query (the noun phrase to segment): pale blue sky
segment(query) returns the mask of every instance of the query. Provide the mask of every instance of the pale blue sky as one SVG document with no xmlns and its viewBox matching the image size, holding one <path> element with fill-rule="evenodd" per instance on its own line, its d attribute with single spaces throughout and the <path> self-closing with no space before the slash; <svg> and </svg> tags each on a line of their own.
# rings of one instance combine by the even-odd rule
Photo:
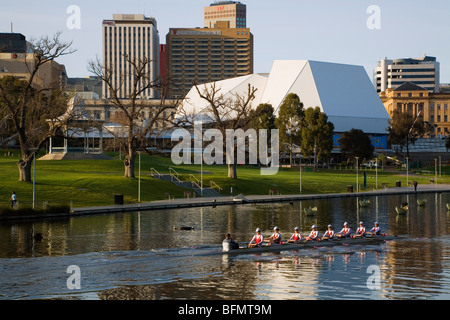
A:
<svg viewBox="0 0 450 320">
<path fill-rule="evenodd" d="M 314 60 L 361 65 L 365 67 L 371 79 L 373 70 L 378 61 L 386 57 L 393 58 L 421 57 L 425 54 L 437 57 L 441 65 L 441 82 L 450 84 L 450 0 L 431 0 L 427 1 L 413 0 L 330 0 L 312 1 L 290 0 L 241 0 L 247 5 L 248 17 L 247 25 L 255 36 L 255 73 L 270 72 L 273 59 L 283 59 Z M 165 43 L 165 37 L 170 27 L 203 27 L 203 7 L 210 4 L 213 0 L 129 0 L 89 1 L 85 0 L 27 1 L 2 1 L 0 13 L 0 32 L 9 32 L 12 21 L 16 32 L 22 33 L 28 38 L 38 38 L 42 35 L 53 34 L 57 31 L 63 31 L 63 38 L 74 42 L 73 47 L 79 50 L 74 54 L 59 61 L 66 65 L 69 77 L 89 76 L 86 66 L 88 61 L 101 55 L 101 23 L 103 19 L 111 19 L 114 13 L 144 13 L 157 19 L 161 43 Z M 70 5 L 78 5 L 81 10 L 81 30 L 68 30 L 65 22 L 69 16 L 66 11 Z M 378 5 L 381 10 L 381 30 L 370 30 L 366 23 L 370 15 L 366 12 L 369 5 Z"/>
</svg>

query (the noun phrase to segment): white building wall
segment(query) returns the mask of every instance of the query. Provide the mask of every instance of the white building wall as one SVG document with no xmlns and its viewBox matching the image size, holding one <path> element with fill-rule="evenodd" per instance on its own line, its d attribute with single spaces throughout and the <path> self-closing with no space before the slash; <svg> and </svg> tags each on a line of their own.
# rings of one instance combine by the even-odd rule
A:
<svg viewBox="0 0 450 320">
<path fill-rule="evenodd" d="M 133 67 L 126 60 L 124 54 L 126 54 L 132 59 L 141 60 L 150 58 L 150 62 L 145 72 L 150 76 L 148 81 L 155 83 L 158 79 L 160 71 L 159 62 L 159 34 L 157 28 L 156 21 L 151 18 L 146 18 L 142 15 L 114 15 L 115 20 L 105 20 L 103 23 L 103 64 L 106 69 L 113 70 L 113 86 L 118 89 L 120 98 L 129 98 L 133 89 Z M 149 99 L 158 97 L 158 92 L 151 88 L 142 93 L 139 97 Z M 111 98 L 110 92 L 108 92 L 105 82 L 103 85 L 103 98 Z"/>
</svg>

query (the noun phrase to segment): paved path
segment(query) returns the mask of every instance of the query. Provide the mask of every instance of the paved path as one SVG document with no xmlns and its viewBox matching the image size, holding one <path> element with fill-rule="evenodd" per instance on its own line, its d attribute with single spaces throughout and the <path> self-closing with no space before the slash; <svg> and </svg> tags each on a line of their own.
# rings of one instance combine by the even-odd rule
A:
<svg viewBox="0 0 450 320">
<path fill-rule="evenodd" d="M 144 211 L 201 207 L 207 207 L 244 204 L 275 203 L 288 202 L 306 200 L 324 199 L 354 197 L 366 197 L 377 196 L 411 194 L 442 193 L 450 193 L 450 185 L 438 185 L 431 184 L 427 185 L 419 185 L 417 193 L 413 187 L 392 188 L 362 192 L 349 193 L 294 195 L 277 195 L 271 196 L 267 195 L 249 196 L 245 196 L 245 200 L 238 201 L 233 197 L 197 198 L 168 200 L 156 201 L 147 203 L 135 204 L 104 206 L 80 208 L 75 208 L 71 214 L 64 214 L 58 215 L 19 217 L 11 219 L 2 219 L 5 220 L 13 220 L 24 219 L 22 220 L 56 218 L 74 216 L 78 216 L 100 214 L 107 214 Z"/>
<path fill-rule="evenodd" d="M 341 198 L 348 197 L 362 197 L 410 194 L 443 193 L 450 193 L 450 185 L 431 185 L 419 185 L 417 192 L 415 192 L 413 187 L 393 188 L 363 192 L 347 193 L 295 195 L 275 195 L 271 196 L 267 195 L 245 196 L 245 201 L 238 201 L 233 197 L 196 198 L 167 200 L 150 202 L 151 203 L 131 204 L 120 206 L 109 206 L 86 208 L 75 208 L 73 215 L 95 214 L 153 210 L 172 209 L 196 207 L 206 207 L 241 204 L 275 203 L 319 199 Z"/>
</svg>

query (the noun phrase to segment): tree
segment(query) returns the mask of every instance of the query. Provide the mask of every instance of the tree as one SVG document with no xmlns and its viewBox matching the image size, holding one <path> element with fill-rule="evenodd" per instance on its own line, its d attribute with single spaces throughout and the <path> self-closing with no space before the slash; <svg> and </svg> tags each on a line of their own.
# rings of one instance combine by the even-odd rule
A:
<svg viewBox="0 0 450 320">
<path fill-rule="evenodd" d="M 304 155 L 314 155 L 314 166 L 316 167 L 318 159 L 322 159 L 324 160 L 328 159 L 333 149 L 333 137 L 334 127 L 333 123 L 329 122 L 326 113 L 321 112 L 321 108 L 318 107 L 314 108 L 310 108 L 306 109 L 301 133 L 301 148 Z"/>
<path fill-rule="evenodd" d="M 147 151 L 152 142 L 151 136 L 160 134 L 166 126 L 171 122 L 173 113 L 176 108 L 178 101 L 173 101 L 169 103 L 166 99 L 166 91 L 167 83 L 161 83 L 159 79 L 152 81 L 150 79 L 151 67 L 151 60 L 145 57 L 140 59 L 124 54 L 124 61 L 129 67 L 128 73 L 117 75 L 113 67 L 109 68 L 105 66 L 98 60 L 89 62 L 88 69 L 89 71 L 100 78 L 106 86 L 111 96 L 110 101 L 118 110 L 114 116 L 114 120 L 122 126 L 123 132 L 109 131 L 115 137 L 125 151 L 124 168 L 124 177 L 131 178 L 135 178 L 135 162 L 138 151 Z M 153 89 L 158 91 L 160 95 L 159 103 L 155 106 L 149 99 L 142 99 L 141 95 L 149 89 Z M 127 94 L 125 98 L 121 95 L 126 84 L 125 79 L 133 77 L 130 85 L 131 89 Z M 122 80 L 117 83 L 114 82 L 115 76 Z"/>
<path fill-rule="evenodd" d="M 270 130 L 272 129 L 276 129 L 276 118 L 274 114 L 274 107 L 270 104 L 260 104 L 255 110 L 251 110 L 251 116 L 253 119 L 250 125 L 253 129 L 257 130 L 264 129 Z"/>
<path fill-rule="evenodd" d="M 223 144 L 228 166 L 228 178 L 233 179 L 237 179 L 236 163 L 231 159 L 235 159 L 234 155 L 230 154 L 226 142 L 227 130 L 236 130 L 240 129 L 247 130 L 252 122 L 259 114 L 256 112 L 252 112 L 252 103 L 255 98 L 255 93 L 259 90 L 249 84 L 246 91 L 242 94 L 238 93 L 234 93 L 226 97 L 221 92 L 221 88 L 216 87 L 216 83 L 201 86 L 195 85 L 196 91 L 200 98 L 206 102 L 206 106 L 201 110 L 197 110 L 196 114 L 192 114 L 181 105 L 177 113 L 180 114 L 179 125 L 192 127 L 200 114 L 208 125 L 220 131 L 223 138 Z M 235 147 L 237 142 L 233 141 Z M 237 148 L 233 148 L 235 153 Z"/>
<path fill-rule="evenodd" d="M 31 182 L 31 169 L 33 160 L 38 151 L 43 147 L 48 139 L 56 134 L 57 126 L 49 124 L 47 120 L 58 122 L 58 118 L 67 111 L 67 104 L 69 97 L 58 88 L 42 85 L 36 85 L 39 73 L 43 66 L 58 58 L 76 52 L 70 48 L 73 43 L 65 43 L 60 40 L 60 33 L 56 33 L 53 38 L 43 37 L 36 41 L 32 41 L 29 46 L 32 51 L 32 59 L 28 60 L 28 55 L 24 62 L 28 73 L 28 78 L 23 80 L 10 76 L 5 77 L 0 80 L 0 114 L 7 115 L 18 138 L 21 150 L 21 159 L 18 163 L 19 175 L 19 181 L 26 182 Z"/>
<path fill-rule="evenodd" d="M 397 149 L 397 152 L 402 152 L 405 147 L 406 149 L 406 157 L 409 157 L 409 151 L 411 144 L 414 144 L 418 138 L 423 136 L 427 131 L 427 129 L 423 119 L 418 116 L 416 117 L 408 113 L 403 113 L 399 111 L 395 111 L 389 123 L 390 127 L 387 129 L 389 133 L 388 138 L 388 143 L 391 145 L 395 145 Z"/>
<path fill-rule="evenodd" d="M 375 149 L 370 139 L 362 130 L 356 129 L 351 129 L 351 130 L 343 134 L 339 141 L 341 149 L 342 154 L 348 158 L 353 157 L 358 157 L 362 159 L 368 159 L 372 157 Z"/>
<path fill-rule="evenodd" d="M 295 145 L 300 145 L 301 143 L 302 120 L 304 116 L 303 104 L 297 94 L 291 93 L 284 100 L 279 109 L 278 117 L 276 120 L 276 127 L 278 128 L 280 137 L 280 145 L 283 151 L 289 153 L 290 157 L 290 164 L 292 167 L 293 161 L 293 149 Z"/>
</svg>

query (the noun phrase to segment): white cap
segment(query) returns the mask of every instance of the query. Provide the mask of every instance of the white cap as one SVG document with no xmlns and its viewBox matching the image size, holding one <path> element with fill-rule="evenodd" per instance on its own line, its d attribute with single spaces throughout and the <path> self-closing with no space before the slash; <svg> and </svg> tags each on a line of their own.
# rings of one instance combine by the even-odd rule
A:
<svg viewBox="0 0 450 320">
<path fill-rule="evenodd" d="M 348 226 L 348 222 L 346 222 L 345 221 L 344 226 Z"/>
<path fill-rule="evenodd" d="M 317 228 L 315 224 L 314 226 L 313 224 L 312 229 L 316 229 Z"/>
<path fill-rule="evenodd" d="M 276 226 L 275 228 L 274 226 L 274 230 L 278 230 L 280 229 Z"/>
<path fill-rule="evenodd" d="M 299 227 L 295 227 L 294 230 L 299 230 Z"/>
<path fill-rule="evenodd" d="M 257 227 L 256 232 L 261 232 L 261 230 L 262 229 L 258 228 Z"/>
</svg>

